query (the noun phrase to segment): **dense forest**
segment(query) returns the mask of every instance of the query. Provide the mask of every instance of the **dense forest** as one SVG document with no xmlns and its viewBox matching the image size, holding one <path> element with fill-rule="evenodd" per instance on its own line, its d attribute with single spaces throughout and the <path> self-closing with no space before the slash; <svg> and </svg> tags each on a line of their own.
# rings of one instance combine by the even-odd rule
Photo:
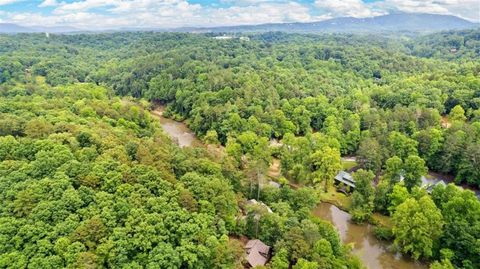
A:
<svg viewBox="0 0 480 269">
<path fill-rule="evenodd" d="M 358 187 L 348 196 L 353 222 L 372 222 L 374 212 L 388 217 L 392 226 L 379 226 L 376 232 L 381 239 L 392 240 L 397 251 L 431 264 L 431 268 L 480 268 L 480 203 L 474 193 L 452 185 L 434 187 L 430 194 L 421 186 L 421 177 L 431 171 L 451 175 L 454 184 L 480 188 L 480 29 L 422 35 L 361 35 L 339 34 L 311 35 L 272 33 L 235 35 L 228 39 L 218 39 L 212 34 L 149 33 L 115 33 L 62 35 L 24 34 L 0 35 L 0 268 L 241 268 L 243 261 L 242 237 L 258 238 L 273 248 L 273 256 L 267 268 L 362 268 L 361 263 L 342 242 L 332 225 L 311 215 L 311 211 L 332 187 L 334 177 L 342 168 L 341 156 L 355 156 L 359 164 L 353 175 Z M 169 139 L 149 112 L 157 104 L 166 105 L 165 116 L 184 122 L 207 144 L 216 145 L 217 155 L 206 147 L 180 148 Z M 266 187 L 263 182 L 273 158 L 281 163 L 281 188 Z M 253 198 L 264 202 L 269 210 L 246 202 Z"/>
<path fill-rule="evenodd" d="M 0 268 L 94 268 L 98 267 L 121 268 L 238 268 L 242 261 L 243 249 L 238 241 L 229 239 L 228 235 L 254 235 L 247 224 L 253 220 L 256 208 L 246 208 L 249 218 L 241 219 L 240 204 L 245 204 L 242 194 L 241 173 L 227 161 L 223 163 L 214 162 L 203 149 L 183 150 L 171 143 L 142 105 L 113 97 L 113 93 L 104 88 L 89 84 L 78 84 L 53 88 L 40 81 L 35 83 L 2 88 L 0 100 L 3 120 L 18 121 L 16 126 L 2 124 L 2 136 L 0 140 L 0 193 L 1 197 L 0 224 Z M 348 248 L 343 247 L 337 234 L 330 224 L 312 217 L 309 212 L 318 202 L 312 188 L 304 188 L 297 191 L 285 187 L 271 206 L 281 212 L 261 219 L 268 222 L 269 231 L 262 233 L 265 241 L 283 250 L 274 263 L 289 266 L 289 260 L 324 264 L 330 267 L 360 268 L 358 261 L 349 255 Z M 320 247 L 322 255 L 317 254 Z"/>
</svg>

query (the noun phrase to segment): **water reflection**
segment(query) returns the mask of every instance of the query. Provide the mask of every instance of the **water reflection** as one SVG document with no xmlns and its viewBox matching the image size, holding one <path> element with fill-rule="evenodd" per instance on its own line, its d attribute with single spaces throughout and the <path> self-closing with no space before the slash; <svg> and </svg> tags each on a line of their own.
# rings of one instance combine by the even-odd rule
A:
<svg viewBox="0 0 480 269">
<path fill-rule="evenodd" d="M 389 251 L 390 244 L 376 239 L 373 233 L 373 227 L 370 225 L 357 225 L 351 222 L 350 221 L 350 215 L 346 212 L 341 210 L 335 206 L 327 203 L 321 203 L 313 210 L 313 214 L 332 223 L 337 229 L 343 242 L 346 244 L 353 243 L 353 253 L 359 257 L 368 268 L 375 269 L 423 269 L 428 268 L 424 265 L 414 261 L 399 254 L 395 254 Z"/>
</svg>

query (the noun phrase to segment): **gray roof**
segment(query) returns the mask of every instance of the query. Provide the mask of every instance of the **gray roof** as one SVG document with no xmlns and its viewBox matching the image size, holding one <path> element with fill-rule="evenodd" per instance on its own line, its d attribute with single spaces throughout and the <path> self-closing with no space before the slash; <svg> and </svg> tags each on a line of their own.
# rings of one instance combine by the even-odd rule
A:
<svg viewBox="0 0 480 269">
<path fill-rule="evenodd" d="M 335 180 L 339 181 L 339 182 L 343 183 L 348 186 L 355 188 L 355 181 L 349 172 L 341 171 L 335 176 Z"/>
</svg>

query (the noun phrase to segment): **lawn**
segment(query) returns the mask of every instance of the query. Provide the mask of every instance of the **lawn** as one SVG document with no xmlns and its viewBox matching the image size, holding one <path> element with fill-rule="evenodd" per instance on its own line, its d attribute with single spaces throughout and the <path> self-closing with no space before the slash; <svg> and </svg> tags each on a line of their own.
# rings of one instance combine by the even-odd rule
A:
<svg viewBox="0 0 480 269">
<path fill-rule="evenodd" d="M 342 164 L 343 170 L 348 171 L 357 166 L 359 164 L 355 161 L 346 160 L 342 160 Z"/>
<path fill-rule="evenodd" d="M 343 193 L 339 192 L 337 192 L 335 186 L 331 186 L 326 193 L 322 191 L 321 190 L 320 197 L 321 201 L 333 204 L 338 207 L 344 210 L 348 210 L 351 204 L 351 198 Z"/>
</svg>

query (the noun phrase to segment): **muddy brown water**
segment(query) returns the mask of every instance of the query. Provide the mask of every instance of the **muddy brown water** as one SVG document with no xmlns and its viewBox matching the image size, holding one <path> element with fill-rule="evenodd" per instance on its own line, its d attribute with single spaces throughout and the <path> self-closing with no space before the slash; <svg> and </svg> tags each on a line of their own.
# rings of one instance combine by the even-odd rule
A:
<svg viewBox="0 0 480 269">
<path fill-rule="evenodd" d="M 359 257 L 367 268 L 372 269 L 427 269 L 426 265 L 415 261 L 398 253 L 392 252 L 390 243 L 379 240 L 373 235 L 373 225 L 357 225 L 350 221 L 350 214 L 333 205 L 326 203 L 320 203 L 313 211 L 314 215 L 331 223 L 336 227 L 340 235 L 342 241 L 346 244 L 353 243 L 353 253 Z"/>
<path fill-rule="evenodd" d="M 161 125 L 163 129 L 180 147 L 201 146 L 201 142 L 196 136 L 193 131 L 190 130 L 185 123 L 176 121 L 163 116 L 164 107 L 160 106 L 151 112 L 158 118 Z"/>
</svg>

